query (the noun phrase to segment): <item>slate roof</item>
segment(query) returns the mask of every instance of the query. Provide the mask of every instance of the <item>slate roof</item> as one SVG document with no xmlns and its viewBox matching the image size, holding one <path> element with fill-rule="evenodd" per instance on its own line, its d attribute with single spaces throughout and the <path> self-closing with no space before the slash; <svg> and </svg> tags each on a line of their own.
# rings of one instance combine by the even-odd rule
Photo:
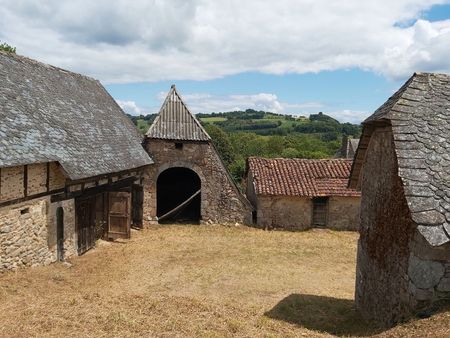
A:
<svg viewBox="0 0 450 338">
<path fill-rule="evenodd" d="M 349 138 L 345 135 L 342 140 L 342 144 L 340 149 L 337 152 L 334 157 L 337 158 L 346 158 L 353 159 L 354 156 L 358 147 L 359 142 L 359 138 Z"/>
<path fill-rule="evenodd" d="M 60 163 L 70 179 L 74 180 L 127 170 L 151 164 L 152 161 L 141 145 L 141 138 L 136 128 L 104 88 L 97 80 L 32 60 L 18 55 L 0 52 L 0 167 L 6 167 L 55 161 Z"/>
<path fill-rule="evenodd" d="M 150 138 L 175 140 L 194 141 L 210 141 L 210 137 L 195 117 L 189 110 L 178 93 L 174 85 L 172 85 L 170 90 L 157 116 L 147 132 L 146 136 Z"/>
<path fill-rule="evenodd" d="M 349 151 L 355 153 L 358 147 L 359 143 L 359 138 L 349 138 Z"/>
<path fill-rule="evenodd" d="M 357 190 L 347 188 L 352 160 L 342 159 L 324 159 L 320 160 L 300 159 L 288 159 L 280 158 L 270 159 L 250 157 L 247 162 L 247 170 L 251 173 L 256 194 L 311 197 L 340 196 L 361 196 Z"/>
<path fill-rule="evenodd" d="M 392 127 L 395 150 L 398 161 L 398 173 L 402 180 L 407 201 L 413 221 L 417 224 L 419 232 L 424 236 L 431 245 L 436 246 L 441 245 L 450 241 L 450 75 L 444 74 L 422 73 L 415 73 L 396 93 L 371 116 L 363 122 L 363 135 L 356 156 L 350 182 L 350 187 L 357 187 L 359 183 L 361 170 L 372 132 L 379 123 L 389 123 Z"/>
</svg>

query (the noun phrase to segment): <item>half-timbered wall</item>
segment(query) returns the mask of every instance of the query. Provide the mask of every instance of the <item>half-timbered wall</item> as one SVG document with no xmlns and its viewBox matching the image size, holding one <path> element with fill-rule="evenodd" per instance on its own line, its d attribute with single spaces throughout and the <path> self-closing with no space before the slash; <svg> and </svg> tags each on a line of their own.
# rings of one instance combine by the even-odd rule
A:
<svg viewBox="0 0 450 338">
<path fill-rule="evenodd" d="M 105 191 L 114 191 L 128 185 L 131 192 L 131 184 L 134 183 L 136 172 L 130 173 L 123 173 L 108 177 L 96 178 L 75 184 L 67 180 L 60 165 L 56 163 L 44 163 L 0 169 L 0 271 L 27 266 L 45 265 L 57 260 L 57 210 L 60 206 L 63 211 L 64 237 L 64 258 L 78 254 L 78 239 L 76 225 L 76 198 L 88 196 L 95 201 L 97 196 L 103 196 Z M 94 204 L 93 208 L 95 212 L 105 213 L 106 204 Z M 105 226 L 102 221 L 101 227 Z"/>
<path fill-rule="evenodd" d="M 32 164 L 24 166 L 19 166 L 4 168 L 0 168 L 0 202 L 11 201 L 18 199 L 30 198 L 58 190 L 63 189 L 65 185 L 66 179 L 62 170 L 58 163 L 53 162 L 49 163 Z"/>
</svg>

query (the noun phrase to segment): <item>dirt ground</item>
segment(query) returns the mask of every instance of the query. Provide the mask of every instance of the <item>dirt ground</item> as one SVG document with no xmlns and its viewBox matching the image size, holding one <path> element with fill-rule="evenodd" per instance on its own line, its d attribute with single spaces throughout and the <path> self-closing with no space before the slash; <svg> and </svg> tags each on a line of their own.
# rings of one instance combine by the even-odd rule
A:
<svg viewBox="0 0 450 338">
<path fill-rule="evenodd" d="M 84 255 L 69 260 L 72 266 L 57 263 L 46 267 L 33 268 L 0 274 L 0 336 L 10 337 L 173 337 L 182 336 L 219 337 L 236 336 L 240 337 L 363 336 L 376 335 L 398 337 L 450 336 L 450 312 L 443 312 L 425 320 L 417 320 L 384 332 L 364 322 L 354 310 L 353 298 L 357 233 L 316 230 L 304 232 L 270 232 L 244 227 L 202 226 L 182 226 L 174 225 L 133 232 L 131 240 L 120 242 L 100 242 L 97 247 Z"/>
</svg>

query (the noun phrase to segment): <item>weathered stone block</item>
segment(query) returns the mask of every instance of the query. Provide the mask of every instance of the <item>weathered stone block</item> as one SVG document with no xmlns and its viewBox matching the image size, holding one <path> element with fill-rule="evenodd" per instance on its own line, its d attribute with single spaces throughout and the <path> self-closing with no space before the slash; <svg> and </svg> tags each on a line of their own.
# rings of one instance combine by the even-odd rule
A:
<svg viewBox="0 0 450 338">
<path fill-rule="evenodd" d="M 439 283 L 437 287 L 437 291 L 444 292 L 448 292 L 450 293 L 450 278 L 446 277 L 448 278 L 443 278 Z M 450 296 L 450 294 L 448 295 Z"/>
<path fill-rule="evenodd" d="M 423 260 L 411 254 L 409 261 L 409 266 L 408 273 L 413 284 L 418 288 L 423 289 L 427 289 L 434 288 L 439 282 L 444 275 L 445 269 L 443 264 L 435 261 Z"/>
</svg>

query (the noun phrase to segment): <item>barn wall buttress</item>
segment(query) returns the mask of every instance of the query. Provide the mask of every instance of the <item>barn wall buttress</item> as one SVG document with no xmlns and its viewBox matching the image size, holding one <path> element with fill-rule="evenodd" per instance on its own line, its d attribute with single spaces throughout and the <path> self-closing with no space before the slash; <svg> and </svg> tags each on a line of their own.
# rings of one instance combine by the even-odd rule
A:
<svg viewBox="0 0 450 338">
<path fill-rule="evenodd" d="M 364 165 L 362 176 L 362 186 L 360 238 L 358 245 L 355 300 L 358 310 L 367 318 L 375 321 L 384 326 L 390 326 L 408 317 L 411 311 L 411 295 L 409 291 L 408 271 L 409 247 L 414 231 L 414 227 L 405 198 L 401 180 L 398 176 L 397 161 L 394 150 L 392 131 L 390 127 L 377 128 L 372 135 Z"/>
</svg>

